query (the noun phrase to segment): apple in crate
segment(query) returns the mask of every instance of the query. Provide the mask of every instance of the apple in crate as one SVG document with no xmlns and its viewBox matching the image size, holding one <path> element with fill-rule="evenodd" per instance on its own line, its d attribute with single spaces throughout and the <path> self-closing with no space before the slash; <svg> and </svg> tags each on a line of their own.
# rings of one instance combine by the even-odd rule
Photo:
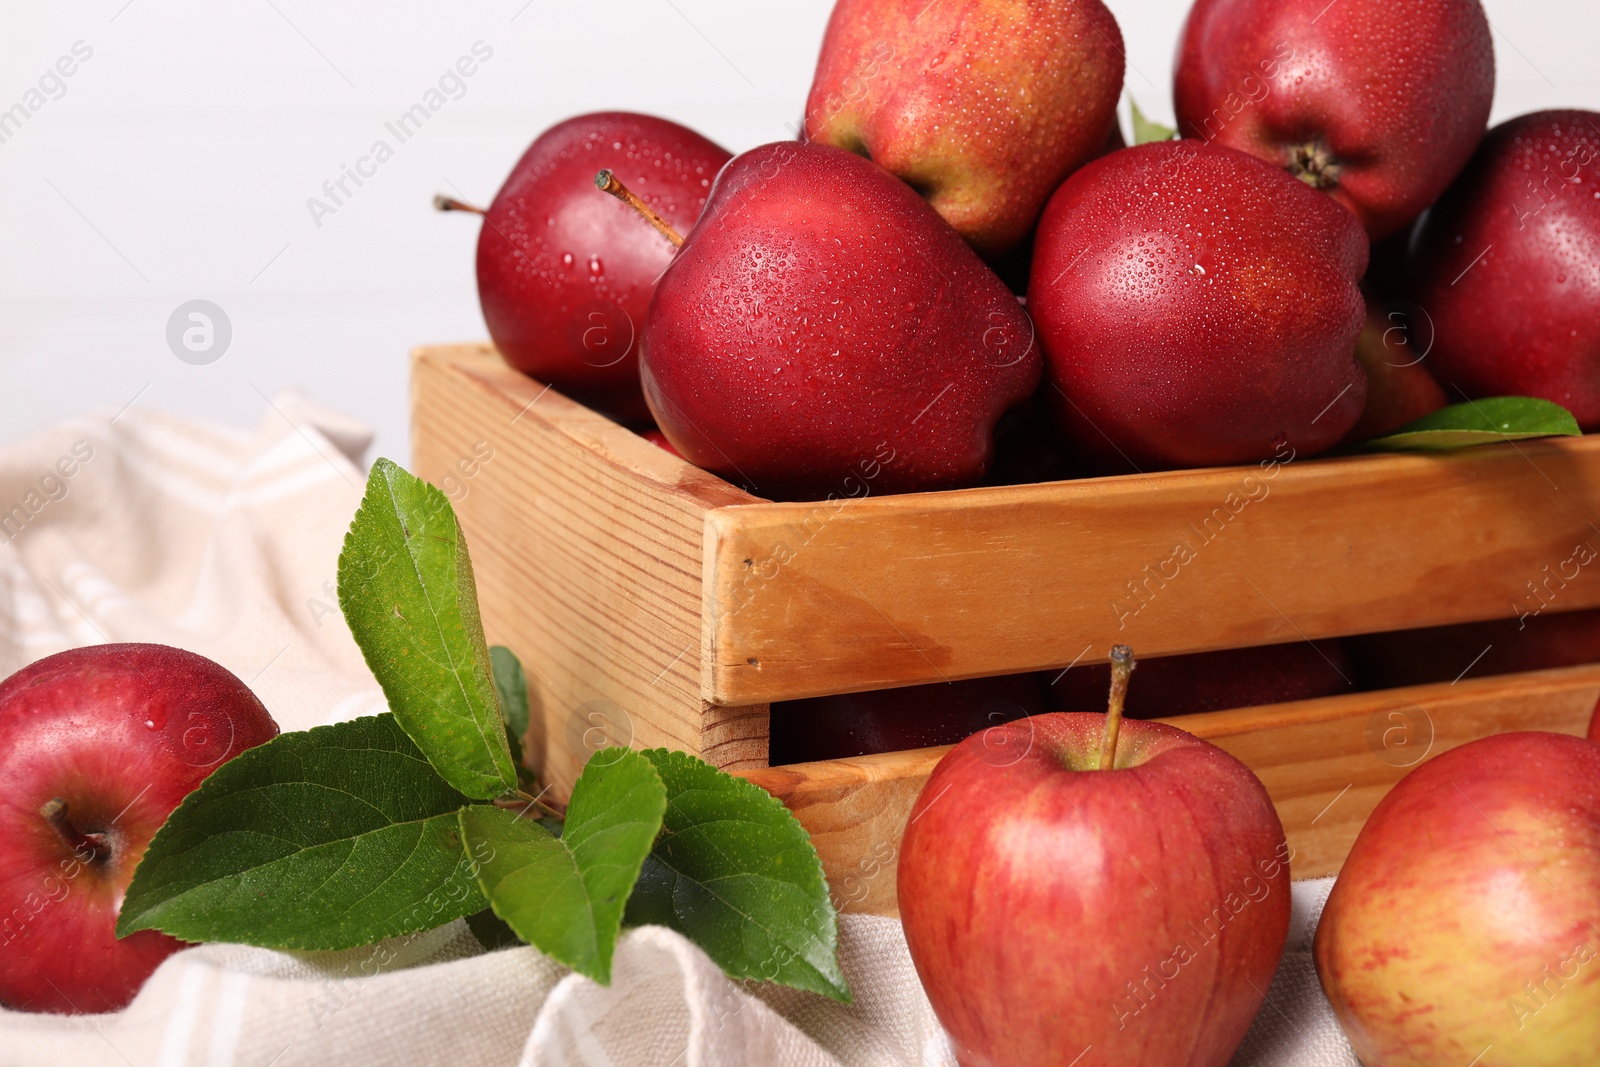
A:
<svg viewBox="0 0 1600 1067">
<path fill-rule="evenodd" d="M 1173 92 L 1180 134 L 1253 153 L 1337 199 L 1357 216 L 1375 241 L 1397 231 L 1436 200 L 1462 168 L 1483 135 L 1491 107 L 1495 73 L 1490 26 L 1479 4 L 1468 0 L 1196 0 L 1186 22 L 1177 57 Z"/>
<path fill-rule="evenodd" d="M 1367 264 L 1368 241 L 1351 214 L 1283 171 L 1242 152 L 1191 141 L 1167 141 L 1120 150 L 1082 167 L 1054 193 L 1039 224 L 1027 301 L 1046 355 L 1050 397 L 1071 441 L 1106 472 L 1225 465 L 1322 451 L 1339 442 L 1361 416 L 1368 382 L 1353 352 L 1366 315 L 1357 283 Z"/>
<path fill-rule="evenodd" d="M 1600 747 L 1585 739 L 1549 733 L 1523 732 L 1491 736 L 1451 750 L 1414 769 L 1376 806 L 1350 851 L 1319 923 L 1313 952 L 1322 985 L 1357 1054 L 1368 1067 L 1462 1067 L 1467 1064 L 1566 1067 L 1594 1063 L 1600 1052 Z"/>
<path fill-rule="evenodd" d="M 273 738 L 279 730 L 261 703 L 239 679 L 213 661 L 183 650 L 156 644 L 108 644 L 71 650 L 38 660 L 0 683 L 0 777 L 7 785 L 0 799 L 0 943 L 0 1004 L 22 1010 L 96 1013 L 121 1009 L 161 961 L 184 944 L 156 931 L 140 931 L 118 941 L 113 932 L 121 902 L 145 848 L 171 811 L 215 768 L 242 751 Z"/>
<path fill-rule="evenodd" d="M 637 339 L 656 280 L 672 259 L 673 246 L 640 222 L 625 206 L 594 194 L 595 171 L 609 167 L 655 210 L 684 230 L 695 224 L 714 178 L 731 154 L 690 129 L 661 118 L 622 111 L 580 115 L 549 128 L 527 148 L 487 210 L 477 246 L 477 276 L 481 306 L 491 338 L 509 364 L 609 414 L 632 422 L 649 418 L 638 385 Z"/>
<path fill-rule="evenodd" d="M 1038 675 L 1016 674 L 856 693 L 774 702 L 771 707 L 770 763 L 776 765 L 842 758 L 952 744 L 981 730 L 1048 710 Z"/>
<path fill-rule="evenodd" d="M 1526 395 L 1544 398 L 1568 408 L 1586 432 L 1600 429 L 1600 183 L 1600 113 L 1566 110 L 1534 113 L 1507 121 L 1491 130 L 1464 172 L 1418 227 L 1412 250 L 1413 300 L 1426 310 L 1438 332 L 1430 365 L 1456 401 L 1462 396 Z"/>
<path fill-rule="evenodd" d="M 1007 409 L 1027 399 L 1039 382 L 1042 361 L 1028 316 L 1002 282 L 923 199 L 882 167 L 851 153 L 820 144 L 776 143 L 742 153 L 719 174 L 704 212 L 659 282 L 642 330 L 641 382 L 659 427 L 685 459 L 764 495 L 795 499 L 862 496 L 969 485 L 983 476 L 993 460 L 995 423 Z"/>
<path fill-rule="evenodd" d="M 956 0 L 935 5 L 923 0 L 838 0 L 830 17 L 805 115 L 806 139 L 855 152 L 874 160 L 917 190 L 982 254 L 994 259 L 1028 236 L 1050 194 L 1069 173 L 1103 150 L 1114 127 L 1125 66 L 1122 37 L 1113 15 L 1100 0 L 1036 0 L 1026 5 L 994 0 Z"/>
<path fill-rule="evenodd" d="M 1290 914 L 1288 851 L 1282 826 L 1263 786 L 1238 759 L 1180 729 L 1149 721 L 1120 722 L 1121 700 L 1114 685 L 1111 714 L 1051 713 L 986 730 L 961 742 L 938 764 L 910 813 L 898 868 L 898 894 L 909 950 L 925 989 L 964 1067 L 1030 1065 L 1220 1067 L 1228 1063 L 1261 1005 L 1283 951 Z M 1126 661 L 1118 652 L 1118 674 L 1125 689 Z"/>
</svg>

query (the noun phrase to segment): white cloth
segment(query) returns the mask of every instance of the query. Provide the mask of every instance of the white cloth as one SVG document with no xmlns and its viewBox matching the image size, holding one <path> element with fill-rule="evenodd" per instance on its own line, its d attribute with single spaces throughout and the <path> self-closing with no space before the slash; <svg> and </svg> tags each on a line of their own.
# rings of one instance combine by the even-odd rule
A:
<svg viewBox="0 0 1600 1067">
<path fill-rule="evenodd" d="M 616 952 L 612 986 L 604 989 L 525 947 L 484 953 L 461 921 L 411 937 L 343 952 L 286 953 L 228 945 L 201 945 L 167 959 L 128 1009 L 112 1016 L 74 1017 L 0 1012 L 0 1064 L 34 1067 L 87 1063 L 166 1067 L 476 1064 L 839 1067 L 951 1067 L 954 1058 L 917 980 L 897 920 L 846 915 L 841 922 L 841 963 L 856 998 L 849 1006 L 793 990 L 728 981 L 699 949 L 671 931 L 650 926 L 625 933 Z M 158 641 L 188 648 L 221 662 L 253 687 L 285 731 L 382 711 L 384 701 L 338 612 L 333 583 L 337 554 L 363 488 L 362 458 L 371 439 L 364 429 L 293 394 L 277 397 L 254 435 L 140 410 L 76 420 L 0 450 L 0 677 L 56 650 L 103 641 Z M 1289 950 L 1236 1066 L 1358 1067 L 1318 987 L 1309 956 L 1310 936 L 1331 882 L 1296 884 Z"/>
</svg>

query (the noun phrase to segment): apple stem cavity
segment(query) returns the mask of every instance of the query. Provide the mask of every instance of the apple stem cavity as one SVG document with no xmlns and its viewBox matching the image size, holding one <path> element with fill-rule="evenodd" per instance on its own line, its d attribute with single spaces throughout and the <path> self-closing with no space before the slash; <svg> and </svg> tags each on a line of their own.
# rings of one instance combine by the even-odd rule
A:
<svg viewBox="0 0 1600 1067">
<path fill-rule="evenodd" d="M 435 194 L 433 198 L 433 205 L 436 210 L 442 212 L 465 212 L 482 216 L 486 214 L 485 210 L 476 206 L 442 194 Z"/>
<path fill-rule="evenodd" d="M 1316 189 L 1327 189 L 1339 184 L 1340 166 L 1327 145 L 1318 140 L 1290 148 L 1287 170 L 1300 180 Z"/>
<path fill-rule="evenodd" d="M 50 800 L 40 807 L 40 814 L 57 832 L 73 851 L 88 862 L 101 860 L 108 856 L 111 850 L 107 835 L 99 832 L 84 833 L 76 828 L 70 820 L 65 800 L 58 797 Z"/>
<path fill-rule="evenodd" d="M 1107 717 L 1102 740 L 1098 764 L 1098 770 L 1114 770 L 1117 744 L 1130 677 L 1135 665 L 1131 647 L 1118 644 L 1110 650 L 1111 679 Z"/>
<path fill-rule="evenodd" d="M 623 184 L 610 169 L 602 169 L 596 174 L 595 183 L 598 188 L 624 202 L 637 212 L 676 247 L 681 249 L 685 238 L 675 230 L 672 225 Z"/>
</svg>

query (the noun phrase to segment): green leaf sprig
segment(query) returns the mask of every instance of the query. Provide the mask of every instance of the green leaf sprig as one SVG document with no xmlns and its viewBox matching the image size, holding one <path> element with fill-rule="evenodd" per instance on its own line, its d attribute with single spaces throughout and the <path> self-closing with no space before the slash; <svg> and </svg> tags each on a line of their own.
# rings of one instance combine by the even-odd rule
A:
<svg viewBox="0 0 1600 1067">
<path fill-rule="evenodd" d="M 811 839 L 789 811 L 766 792 L 684 753 L 609 748 L 590 757 L 563 812 L 543 801 L 521 751 L 530 713 L 529 685 L 515 654 L 485 642 L 465 537 L 445 495 L 387 460 L 377 461 L 346 539 L 337 567 L 340 607 L 390 706 L 385 714 L 279 736 L 223 764 L 175 809 L 144 854 L 120 913 L 117 936 L 152 928 L 189 940 L 225 940 L 282 949 L 343 949 L 465 918 L 488 948 L 519 938 L 597 982 L 608 983 L 622 925 L 661 922 L 694 940 L 732 977 L 765 979 L 848 1001 L 850 992 L 837 962 L 837 919 Z"/>
<path fill-rule="evenodd" d="M 1551 436 L 1578 436 L 1582 432 L 1573 416 L 1566 408 L 1549 401 L 1528 397 L 1493 397 L 1451 405 L 1434 411 L 1390 434 L 1360 443 L 1360 449 L 1374 451 L 1442 451 L 1477 445 Z"/>
</svg>

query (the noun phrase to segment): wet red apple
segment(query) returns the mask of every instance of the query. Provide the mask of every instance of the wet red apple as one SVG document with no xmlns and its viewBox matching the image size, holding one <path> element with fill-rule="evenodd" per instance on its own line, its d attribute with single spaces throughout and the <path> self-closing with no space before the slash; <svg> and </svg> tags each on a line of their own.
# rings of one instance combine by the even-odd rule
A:
<svg viewBox="0 0 1600 1067">
<path fill-rule="evenodd" d="M 1356 283 L 1365 269 L 1369 242 L 1351 214 L 1289 174 L 1245 153 L 1192 141 L 1167 141 L 1125 149 L 1096 160 L 1075 173 L 1055 192 L 1039 224 L 1027 304 L 1045 351 L 1051 399 L 1072 442 L 1103 470 L 1118 471 L 1247 463 L 1272 456 L 1285 443 L 1303 456 L 1336 444 L 1360 417 L 1367 380 L 1353 353 L 1366 310 Z"/>
<path fill-rule="evenodd" d="M 719 175 L 702 216 L 659 282 L 642 330 L 641 378 L 659 428 L 687 460 L 765 496 L 800 499 L 864 496 L 966 485 L 981 479 L 994 459 L 994 427 L 1003 412 L 1026 399 L 1038 384 L 1042 361 L 1028 316 L 998 277 L 921 197 L 883 168 L 852 153 L 817 143 L 776 143 L 737 156 Z"/>
<path fill-rule="evenodd" d="M 1421 311 L 1399 301 L 1383 306 L 1369 303 L 1367 319 L 1356 342 L 1356 356 L 1367 378 L 1367 397 L 1361 417 L 1346 435 L 1347 441 L 1360 442 L 1388 434 L 1448 404 L 1446 393 L 1430 373 L 1425 362 L 1432 339 L 1431 320 L 1411 321 Z"/>
<path fill-rule="evenodd" d="M 1021 242 L 1032 229 L 1047 198 L 1069 173 L 1103 150 L 1123 84 L 1124 56 L 1120 28 L 1101 0 L 1039 0 L 1026 4 L 984 0 L 838 0 L 830 18 L 806 109 L 806 138 L 868 156 L 918 190 L 981 253 L 992 260 Z"/>
<path fill-rule="evenodd" d="M 642 114 L 610 112 L 576 116 L 552 127 L 530 144 L 487 210 L 476 251 L 480 302 L 491 338 L 509 364 L 625 422 L 649 419 L 638 381 L 637 338 L 656 279 L 672 260 L 673 247 L 624 205 L 594 192 L 595 172 L 608 167 L 653 208 L 684 231 L 693 225 L 704 204 L 712 181 L 731 154 L 695 132 L 670 121 Z"/>
<path fill-rule="evenodd" d="M 1585 431 L 1600 429 L 1600 113 L 1573 110 L 1539 112 L 1495 126 L 1456 183 L 1422 221 L 1414 244 L 1411 269 L 1414 301 L 1429 313 L 1438 332 L 1430 362 L 1436 376 L 1447 386 L 1468 396 L 1525 395 L 1544 398 L 1570 409 Z"/>
<path fill-rule="evenodd" d="M 1461 169 L 1484 134 L 1494 93 L 1494 57 L 1489 24 L 1477 2 L 1466 0 L 1196 0 L 1184 27 L 1174 77 L 1175 104 L 1180 134 L 1248 151 L 1329 193 L 1357 216 L 1374 240 L 1395 232 L 1435 201 Z"/>
</svg>

